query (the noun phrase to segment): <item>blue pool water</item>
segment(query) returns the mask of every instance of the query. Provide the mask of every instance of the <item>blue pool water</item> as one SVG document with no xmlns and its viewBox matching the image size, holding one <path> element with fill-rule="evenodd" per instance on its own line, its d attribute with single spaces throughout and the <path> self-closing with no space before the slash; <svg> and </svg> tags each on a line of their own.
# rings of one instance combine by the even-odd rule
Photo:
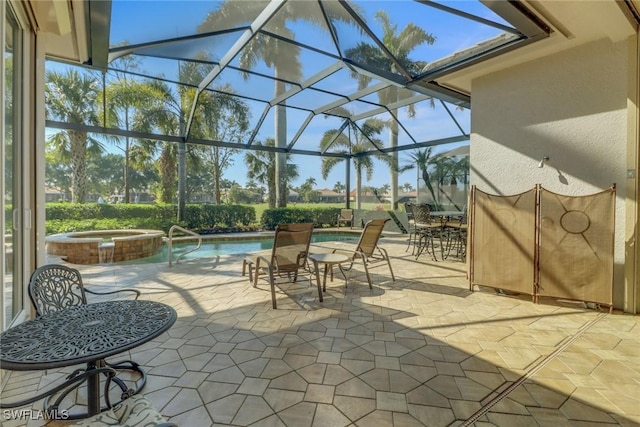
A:
<svg viewBox="0 0 640 427">
<path fill-rule="evenodd" d="M 179 259 L 187 259 L 208 258 L 223 255 L 237 254 L 258 251 L 272 248 L 273 244 L 273 237 L 265 237 L 265 238 L 245 240 L 233 240 L 203 241 L 200 249 L 190 253 Z M 333 241 L 338 241 L 357 242 L 360 234 L 348 233 L 320 233 L 312 235 L 312 243 L 317 243 Z M 154 256 L 135 260 L 135 262 L 140 263 L 168 262 L 168 249 L 165 244 L 161 253 Z M 178 243 L 174 245 L 174 252 L 173 261 L 183 253 L 194 248 L 197 243 Z M 134 261 L 130 261 L 126 263 L 134 263 Z"/>
</svg>

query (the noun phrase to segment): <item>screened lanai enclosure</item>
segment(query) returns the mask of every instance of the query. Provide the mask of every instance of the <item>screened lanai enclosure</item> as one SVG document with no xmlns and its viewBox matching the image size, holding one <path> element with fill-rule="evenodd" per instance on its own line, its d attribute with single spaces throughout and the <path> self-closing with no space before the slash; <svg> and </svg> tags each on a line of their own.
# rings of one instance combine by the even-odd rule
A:
<svg viewBox="0 0 640 427">
<path fill-rule="evenodd" d="M 120 178 L 111 180 L 120 201 L 128 202 L 148 187 L 142 178 L 151 174 L 165 187 L 166 199 L 173 198 L 182 207 L 207 192 L 217 202 L 230 172 L 242 169 L 248 179 L 264 184 L 279 206 L 284 206 L 295 181 L 287 164 L 296 164 L 299 178 L 314 177 L 316 186 L 331 173 L 338 173 L 342 192 L 358 194 L 352 202 L 357 204 L 375 165 L 375 176 L 384 176 L 385 188 L 377 194 L 397 208 L 398 203 L 412 199 L 448 208 L 461 208 L 466 202 L 471 101 L 469 93 L 457 88 L 451 76 L 465 67 L 546 37 L 549 31 L 520 3 L 501 1 L 377 1 L 274 0 L 270 1 L 103 1 L 87 3 L 92 60 L 81 70 L 52 59 L 47 62 L 47 137 L 61 131 L 87 135 L 98 147 L 124 158 Z M 61 103 L 73 101 L 54 78 L 69 78 L 70 68 L 78 72 L 77 81 L 89 80 L 94 92 L 75 84 L 77 100 L 87 108 L 74 115 L 61 113 Z M 202 173 L 213 178 L 212 185 L 196 186 Z M 274 167 L 270 173 L 256 169 L 260 161 Z M 86 188 L 71 188 L 86 198 Z"/>
</svg>

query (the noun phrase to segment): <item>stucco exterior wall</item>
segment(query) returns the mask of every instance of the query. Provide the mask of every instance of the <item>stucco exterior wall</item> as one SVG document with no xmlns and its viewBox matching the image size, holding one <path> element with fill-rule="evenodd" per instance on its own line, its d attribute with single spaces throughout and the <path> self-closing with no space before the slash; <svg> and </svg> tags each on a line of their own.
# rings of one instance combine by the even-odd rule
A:
<svg viewBox="0 0 640 427">
<path fill-rule="evenodd" d="M 600 40 L 551 56 L 497 72 L 472 81 L 471 135 L 470 150 L 471 182 L 481 190 L 495 194 L 514 194 L 526 191 L 538 183 L 548 190 L 567 195 L 585 195 L 601 191 L 617 183 L 614 285 L 614 306 L 622 309 L 624 298 L 624 265 L 625 193 L 627 144 L 628 47 L 626 42 L 612 43 L 607 40 Z M 537 166 L 544 156 L 551 158 L 542 169 Z"/>
</svg>

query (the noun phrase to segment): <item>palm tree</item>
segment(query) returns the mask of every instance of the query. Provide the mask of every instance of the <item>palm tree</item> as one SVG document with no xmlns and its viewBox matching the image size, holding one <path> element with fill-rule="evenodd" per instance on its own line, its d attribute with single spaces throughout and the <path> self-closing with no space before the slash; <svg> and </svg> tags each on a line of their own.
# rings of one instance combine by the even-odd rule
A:
<svg viewBox="0 0 640 427">
<path fill-rule="evenodd" d="M 380 134 L 385 125 L 382 121 L 378 119 L 371 118 L 366 120 L 361 128 L 351 121 L 341 133 L 339 129 L 326 130 L 320 142 L 320 151 L 324 151 L 331 147 L 341 147 L 345 148 L 344 152 L 353 155 L 368 151 L 374 146 L 381 147 L 384 143 L 376 136 Z M 362 175 L 364 171 L 368 180 L 372 179 L 374 167 L 373 159 L 374 157 L 388 164 L 391 157 L 380 154 L 367 156 L 359 156 L 353 157 L 353 161 L 356 175 L 356 209 L 361 209 Z M 321 168 L 323 179 L 326 179 L 332 168 L 346 159 L 335 157 L 326 157 L 322 159 Z M 341 108 L 337 108 L 336 113 L 345 117 L 349 117 L 351 113 Z M 348 136 L 345 132 L 353 136 Z"/>
<path fill-rule="evenodd" d="M 392 24 L 387 13 L 381 10 L 374 15 L 377 20 L 383 28 L 383 43 L 388 50 L 396 59 L 401 67 L 416 76 L 425 65 L 423 61 L 413 61 L 409 56 L 412 50 L 423 43 L 434 44 L 436 37 L 426 32 L 412 23 L 407 24 L 401 32 L 397 33 L 397 25 Z M 388 70 L 392 73 L 400 73 L 397 65 L 379 49 L 363 42 L 354 48 L 346 51 L 345 55 L 354 61 L 367 64 L 383 70 Z M 387 105 L 413 95 L 409 91 L 399 89 L 396 85 L 391 85 L 378 93 L 381 104 Z M 398 151 L 391 153 L 391 169 L 390 180 L 392 204 L 393 210 L 398 209 Z M 389 134 L 389 147 L 398 147 L 398 124 L 396 120 L 391 118 L 388 124 Z M 371 79 L 368 75 L 352 73 L 353 77 L 358 77 L 360 89 L 366 87 Z M 407 110 L 410 117 L 415 117 L 415 109 L 412 103 Z M 395 118 L 398 114 L 398 110 L 394 109 L 390 111 Z"/>
<path fill-rule="evenodd" d="M 458 189 L 457 187 L 459 178 L 461 180 L 464 186 L 464 192 L 465 198 L 468 193 L 469 156 L 464 156 L 457 160 L 451 158 L 451 168 L 449 176 L 450 176 L 450 183 L 452 190 L 452 195 L 451 197 L 456 207 L 460 208 L 455 202 L 457 194 Z M 464 202 L 466 205 L 466 200 Z"/>
<path fill-rule="evenodd" d="M 435 160 L 431 157 L 433 147 L 428 147 L 422 150 L 417 150 L 409 155 L 413 161 L 412 164 L 405 166 L 402 170 L 407 170 L 416 167 L 419 169 L 422 178 L 432 197 L 433 202 L 435 205 L 436 210 L 438 210 L 438 200 L 432 184 L 429 169 L 435 165 Z"/>
<path fill-rule="evenodd" d="M 249 123 L 249 108 L 242 100 L 226 93 L 232 91 L 228 88 L 224 88 L 224 93 L 218 93 L 206 92 L 201 94 L 198 103 L 198 123 L 192 126 L 191 133 L 201 136 L 214 141 L 232 141 L 239 144 L 246 140 Z M 201 152 L 208 165 L 213 179 L 214 196 L 217 203 L 221 201 L 221 181 L 223 173 L 226 169 L 233 165 L 233 158 L 240 150 L 216 146 L 211 147 L 200 147 L 199 151 Z"/>
<path fill-rule="evenodd" d="M 433 166 L 433 170 L 431 174 L 431 178 L 437 183 L 437 206 L 442 206 L 441 200 L 443 196 L 449 200 L 449 196 L 444 192 L 444 187 L 450 175 L 451 167 L 451 159 L 447 157 L 438 156 L 434 156 L 430 162 Z"/>
<path fill-rule="evenodd" d="M 269 208 L 276 208 L 276 168 L 275 163 L 276 153 L 269 151 L 254 151 L 246 153 L 244 159 L 248 169 L 247 176 L 250 180 L 254 180 L 260 184 L 267 185 L 268 191 L 268 200 Z M 299 175 L 297 164 L 288 163 L 286 168 L 289 181 L 297 179 Z M 262 145 L 271 147 L 275 147 L 275 142 L 271 137 L 263 144 L 258 141 L 255 145 Z M 287 159 L 289 159 L 289 155 L 286 155 Z"/>
<path fill-rule="evenodd" d="M 274 98 L 286 92 L 285 81 L 300 81 L 302 77 L 302 68 L 299 58 L 301 50 L 299 46 L 258 32 L 241 52 L 239 61 L 240 67 L 248 70 L 254 68 L 260 59 L 269 67 L 273 68 L 275 81 Z M 204 33 L 239 24 L 246 24 L 248 17 L 257 17 L 269 3 L 268 1 L 225 1 L 215 10 L 209 13 L 203 22 L 198 28 L 198 32 Z M 280 36 L 287 39 L 295 40 L 295 32 L 287 27 L 287 22 L 306 21 L 326 30 L 324 16 L 311 2 L 289 1 L 284 4 L 268 22 L 268 28 L 276 28 Z M 282 149 L 275 156 L 277 203 L 278 207 L 285 207 L 287 203 L 287 178 L 288 174 L 287 157 L 284 151 L 286 144 L 286 105 L 282 103 L 275 106 L 275 146 Z M 354 22 L 349 14 L 337 3 L 326 2 L 325 8 L 330 8 L 332 18 L 348 23 Z M 249 75 L 244 72 L 244 78 L 248 79 Z"/>
<path fill-rule="evenodd" d="M 213 154 L 209 159 L 213 164 L 214 192 L 220 201 L 220 181 L 223 170 L 230 165 L 230 159 L 234 152 L 219 147 L 209 148 L 187 146 L 186 142 L 181 142 L 176 145 L 172 143 L 161 143 L 159 150 L 156 142 L 146 141 L 137 153 L 138 160 L 147 159 L 160 150 L 159 167 L 162 183 L 160 194 L 160 200 L 168 203 L 173 201 L 175 193 L 176 165 L 177 165 L 178 220 L 183 219 L 187 195 L 187 162 L 193 167 L 201 167 L 203 154 Z M 194 86 L 180 85 L 175 91 L 163 81 L 155 80 L 145 84 L 148 92 L 147 107 L 140 110 L 136 117 L 136 130 L 149 131 L 156 128 L 166 135 L 185 135 L 187 121 L 196 93 Z M 226 138 L 242 140 L 248 126 L 248 109 L 244 103 L 232 96 L 205 91 L 199 97 L 194 119 L 190 131 L 190 136 L 197 138 L 217 139 L 224 138 L 223 134 L 235 135 Z M 180 81 L 197 86 L 208 72 L 208 67 L 198 62 L 191 62 L 181 65 L 179 69 Z M 206 60 L 205 55 L 198 55 L 199 59 Z"/>
<path fill-rule="evenodd" d="M 139 63 L 134 57 L 124 56 L 112 62 L 114 80 L 107 83 L 103 89 L 106 102 L 102 107 L 106 110 L 101 111 L 106 119 L 105 127 L 114 126 L 127 131 L 131 130 L 134 123 L 134 118 L 139 109 L 146 105 L 149 96 L 146 90 L 147 84 L 129 78 L 129 73 L 138 69 Z M 131 164 L 130 153 L 132 145 L 136 140 L 127 135 L 124 139 L 124 148 L 120 148 L 124 151 L 124 203 L 130 203 L 131 177 Z M 110 138 L 119 145 L 121 137 L 114 136 Z M 127 43 L 122 43 L 121 46 Z"/>
<path fill-rule="evenodd" d="M 45 90 L 47 119 L 52 119 L 72 123 L 98 126 L 99 122 L 97 112 L 97 101 L 100 90 L 98 80 L 89 74 L 80 74 L 75 70 L 69 70 L 65 73 L 47 72 L 45 76 L 46 82 Z M 88 156 L 101 153 L 104 149 L 101 143 L 88 135 L 86 131 L 70 129 L 61 131 L 53 135 L 48 142 L 55 148 L 58 158 L 71 163 L 71 185 L 72 203 L 85 203 L 87 195 L 87 178 L 86 169 Z"/>
<path fill-rule="evenodd" d="M 113 125 L 128 131 L 134 129 L 137 115 L 144 114 L 144 107 L 148 105 L 151 95 L 147 84 L 134 80 L 129 79 L 125 73 L 121 73 L 117 79 L 107 85 L 104 89 L 105 93 L 107 110 L 104 114 L 108 121 L 106 125 Z M 131 181 L 131 151 L 137 140 L 128 136 L 124 137 L 124 148 L 121 148 L 124 153 L 124 203 L 130 203 Z M 112 138 L 119 143 L 120 137 L 116 136 Z"/>
<path fill-rule="evenodd" d="M 311 202 L 313 198 L 314 188 L 317 183 L 316 179 L 313 177 L 308 177 L 305 181 L 298 189 L 299 196 L 306 202 Z"/>
<path fill-rule="evenodd" d="M 148 101 L 148 105 L 136 115 L 134 129 L 144 132 L 151 132 L 155 129 L 159 129 L 160 133 L 167 135 L 175 135 L 177 129 L 183 129 L 187 114 L 179 92 L 175 93 L 166 83 L 159 80 L 154 80 L 146 83 L 151 95 Z M 131 150 L 132 162 L 139 167 L 153 162 L 157 155 L 157 167 L 160 178 L 160 187 L 157 191 L 158 201 L 165 203 L 173 203 L 175 199 L 177 178 L 178 148 L 174 143 L 143 139 L 136 148 Z M 178 219 L 183 218 L 178 207 Z"/>
</svg>

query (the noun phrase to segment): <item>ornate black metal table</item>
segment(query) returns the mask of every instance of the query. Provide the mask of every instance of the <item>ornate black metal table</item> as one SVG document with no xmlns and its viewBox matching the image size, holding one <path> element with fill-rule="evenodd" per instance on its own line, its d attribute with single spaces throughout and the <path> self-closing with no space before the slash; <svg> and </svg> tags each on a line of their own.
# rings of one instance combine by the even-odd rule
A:
<svg viewBox="0 0 640 427">
<path fill-rule="evenodd" d="M 176 322 L 177 314 L 173 308 L 158 302 L 138 300 L 121 300 L 89 304 L 41 316 L 11 328 L 0 334 L 0 368 L 10 370 L 43 370 L 87 363 L 88 416 L 95 415 L 101 411 L 100 396 L 100 375 L 91 375 L 92 370 L 106 370 L 98 362 L 110 356 L 129 350 L 149 341 L 166 331 Z"/>
</svg>

